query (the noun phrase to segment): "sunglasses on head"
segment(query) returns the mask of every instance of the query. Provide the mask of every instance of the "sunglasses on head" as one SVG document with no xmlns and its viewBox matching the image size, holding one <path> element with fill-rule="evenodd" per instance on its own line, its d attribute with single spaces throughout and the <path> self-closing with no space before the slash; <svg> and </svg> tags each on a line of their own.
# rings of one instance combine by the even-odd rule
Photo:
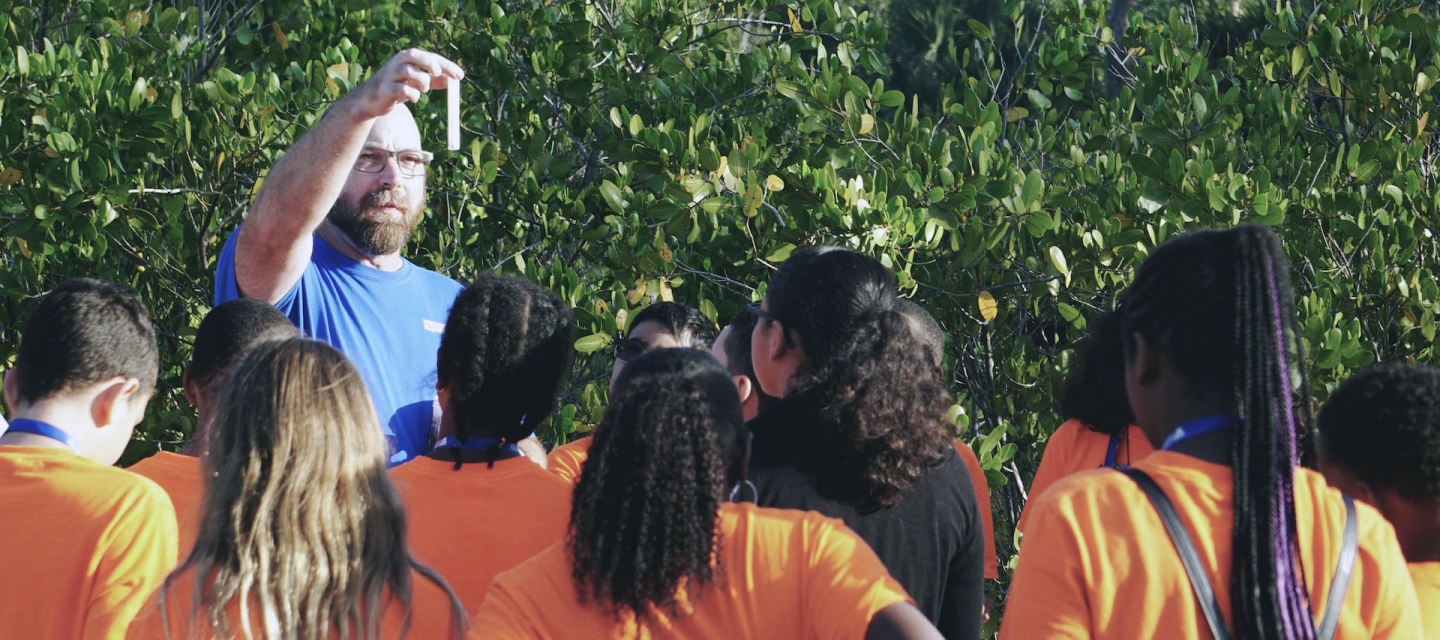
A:
<svg viewBox="0 0 1440 640">
<path fill-rule="evenodd" d="M 614 343 L 613 350 L 613 354 L 616 359 L 622 362 L 627 362 L 639 356 L 649 349 L 649 345 L 640 339 L 627 337 L 620 337 Z"/>
<path fill-rule="evenodd" d="M 758 318 L 764 320 L 769 323 L 773 323 L 779 321 L 776 317 L 762 309 L 760 303 L 751 303 L 746 306 L 747 310 Z M 787 347 L 793 348 L 795 344 L 789 333 L 788 329 L 785 330 L 784 339 Z"/>
</svg>

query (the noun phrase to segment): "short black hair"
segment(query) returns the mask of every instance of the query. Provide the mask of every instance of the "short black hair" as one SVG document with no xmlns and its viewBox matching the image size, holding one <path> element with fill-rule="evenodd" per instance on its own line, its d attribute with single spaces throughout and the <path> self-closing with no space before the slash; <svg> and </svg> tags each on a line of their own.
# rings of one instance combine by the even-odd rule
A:
<svg viewBox="0 0 1440 640">
<path fill-rule="evenodd" d="M 209 390 L 224 382 L 232 371 L 257 344 L 266 341 L 300 336 L 299 331 L 286 315 L 272 305 L 260 300 L 242 298 L 226 302 L 213 308 L 200 323 L 193 344 L 192 358 L 188 370 L 190 379 L 203 390 Z"/>
<path fill-rule="evenodd" d="M 497 430 L 492 434 L 514 443 L 526 437 L 553 412 L 560 384 L 569 373 L 573 354 L 575 323 L 571 307 L 537 285 L 521 278 L 485 273 L 457 296 L 442 335 L 438 358 L 438 379 L 448 386 L 457 435 L 462 441 L 483 428 Z"/>
<path fill-rule="evenodd" d="M 15 368 L 18 379 L 18 395 L 21 402 L 34 403 L 84 386 L 117 377 L 135 378 L 140 383 L 136 396 L 147 398 L 153 391 L 158 374 L 158 349 L 155 334 L 148 311 L 136 292 L 128 286 L 90 279 L 70 279 L 58 286 L 43 297 L 24 325 Z"/>
<path fill-rule="evenodd" d="M 1104 313 L 1091 324 L 1090 331 L 1075 344 L 1074 355 L 1064 380 L 1059 406 L 1062 417 L 1067 420 L 1076 419 L 1093 431 L 1107 435 L 1113 435 L 1124 432 L 1134 420 L 1125 387 L 1124 376 L 1124 344 L 1120 314 L 1114 311 Z"/>
<path fill-rule="evenodd" d="M 932 360 L 936 367 L 943 367 L 944 345 L 944 331 L 938 321 L 921 305 L 907 298 L 898 298 L 897 303 L 897 310 L 908 319 L 913 320 L 911 327 L 917 340 Z"/>
<path fill-rule="evenodd" d="M 1324 457 L 1347 468 L 1362 481 L 1378 489 L 1393 489 L 1407 499 L 1426 501 L 1440 500 L 1440 369 L 1431 366 L 1388 364 L 1369 368 L 1353 376 L 1336 389 L 1322 408 L 1318 418 L 1321 446 Z"/>
<path fill-rule="evenodd" d="M 630 330 L 647 321 L 654 321 L 664 326 L 667 331 L 683 342 L 688 339 L 691 348 L 707 351 L 711 348 L 718 334 L 715 324 L 697 309 L 684 304 L 672 302 L 659 302 L 642 309 L 629 323 Z"/>
<path fill-rule="evenodd" d="M 755 324 L 755 315 L 747 309 L 743 309 L 731 317 L 728 325 L 730 332 L 721 346 L 725 353 L 727 362 L 727 371 L 733 376 L 746 376 L 752 381 L 752 391 L 758 399 L 758 412 L 766 412 L 780 400 L 767 394 L 761 389 L 755 373 L 751 356 L 751 347 L 752 335 Z"/>
</svg>

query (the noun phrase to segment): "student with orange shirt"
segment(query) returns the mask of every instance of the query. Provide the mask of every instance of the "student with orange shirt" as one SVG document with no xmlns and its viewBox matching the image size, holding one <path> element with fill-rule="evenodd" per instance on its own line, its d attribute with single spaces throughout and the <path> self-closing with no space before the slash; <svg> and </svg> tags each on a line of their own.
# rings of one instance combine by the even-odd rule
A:
<svg viewBox="0 0 1440 640">
<path fill-rule="evenodd" d="M 257 343 L 298 336 L 299 332 L 282 312 L 261 300 L 238 299 L 218 305 L 208 313 L 196 331 L 191 361 L 182 374 L 184 395 L 197 410 L 196 428 L 189 442 L 178 452 L 161 451 L 131 466 L 129 470 L 153 480 L 165 490 L 175 507 L 179 528 L 179 548 L 182 558 L 188 555 L 193 545 L 198 527 L 198 515 L 203 484 L 200 472 L 200 457 L 204 451 L 220 393 L 231 372 Z"/>
<path fill-rule="evenodd" d="M 956 438 L 954 445 L 969 474 L 976 492 L 977 504 L 984 535 L 984 577 L 991 580 L 998 579 L 998 566 L 994 540 L 995 532 L 988 480 L 974 451 L 962 439 Z M 911 330 L 932 362 L 943 373 L 944 336 L 942 328 L 934 317 L 920 305 L 907 298 L 899 298 L 898 308 L 907 321 Z M 987 598 L 985 603 L 986 617 L 991 606 Z"/>
<path fill-rule="evenodd" d="M 149 480 L 110 466 L 120 457 L 151 396 L 158 373 L 157 345 L 148 312 L 134 291 L 125 286 L 91 280 L 69 280 L 45 295 L 25 323 L 14 368 L 4 375 L 4 399 L 14 412 L 8 429 L 0 438 L 0 613 L 0 638 L 42 638 L 49 640 L 124 638 L 127 625 L 177 560 L 175 512 L 162 490 Z"/>
<path fill-rule="evenodd" d="M 407 551 L 404 510 L 385 472 L 389 451 L 360 372 L 339 351 L 321 341 L 293 338 L 259 344 L 234 372 L 220 397 L 204 460 L 206 482 L 197 541 L 191 554 L 166 580 L 131 626 L 127 637 L 137 640 L 160 638 L 218 640 L 245 638 L 364 639 L 462 637 L 466 622 L 462 606 L 439 575 L 415 561 Z"/>
<path fill-rule="evenodd" d="M 525 280 L 485 273 L 458 296 L 450 312 L 439 348 L 437 393 L 443 410 L 438 443 L 432 452 L 389 471 L 407 509 L 411 548 L 418 560 L 443 572 L 468 612 L 476 612 L 495 574 L 509 569 L 565 537 L 573 485 L 521 456 L 514 443 L 527 438 L 553 411 L 559 386 L 570 371 L 575 323 L 570 308 L 554 296 Z"/>
<path fill-rule="evenodd" d="M 1304 363 L 1285 256 L 1275 235 L 1264 227 L 1246 225 L 1227 230 L 1187 233 L 1156 248 L 1139 268 L 1120 305 L 1127 396 L 1138 425 L 1159 450 L 1125 470 L 1096 469 L 1064 478 L 1036 499 L 1005 612 L 1001 638 L 1141 638 L 1352 639 L 1421 637 L 1419 608 L 1392 527 L 1373 509 L 1327 486 L 1319 474 L 1297 466 L 1299 434 L 1308 424 Z"/>
<path fill-rule="evenodd" d="M 1350 378 L 1332 394 L 1318 416 L 1320 468 L 1330 484 L 1375 507 L 1393 525 L 1419 598 L 1427 638 L 1440 639 L 1440 421 L 1440 370 L 1432 366 L 1391 364 L 1370 368 Z"/>
<path fill-rule="evenodd" d="M 753 638 L 939 639 L 939 635 L 911 603 L 869 548 L 839 522 L 814 514 L 729 502 L 744 484 L 748 441 L 734 383 L 714 359 L 694 349 L 666 349 L 649 352 L 631 361 L 619 378 L 576 489 L 568 539 L 496 578 L 473 626 L 472 640 L 668 638 L 682 640 Z"/>
<path fill-rule="evenodd" d="M 1131 465 L 1155 450 L 1136 425 L 1125 395 L 1123 349 L 1119 315 L 1113 311 L 1102 314 L 1095 322 L 1092 331 L 1076 343 L 1073 361 L 1062 391 L 1060 410 L 1066 421 L 1048 439 L 1039 466 L 1028 490 L 1028 496 L 1032 501 L 1058 480 L 1071 474 L 1102 467 L 1111 468 Z M 1028 501 L 1015 528 L 1024 533 L 1029 511 Z"/>
<path fill-rule="evenodd" d="M 671 302 L 658 302 L 642 310 L 631 320 L 628 335 L 614 344 L 614 362 L 610 384 L 612 388 L 628 361 L 649 350 L 667 348 L 689 348 L 707 351 L 711 349 L 717 334 L 714 324 L 697 309 L 683 304 Z M 587 436 L 554 448 L 548 456 L 548 469 L 573 483 L 577 481 L 592 442 L 591 437 Z"/>
</svg>

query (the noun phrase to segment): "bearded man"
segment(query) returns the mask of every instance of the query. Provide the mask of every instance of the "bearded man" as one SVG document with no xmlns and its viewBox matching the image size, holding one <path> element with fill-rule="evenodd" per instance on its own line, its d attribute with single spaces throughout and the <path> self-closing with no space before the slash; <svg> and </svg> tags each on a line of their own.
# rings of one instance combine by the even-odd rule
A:
<svg viewBox="0 0 1440 640">
<path fill-rule="evenodd" d="M 369 80 L 334 104 L 320 121 L 279 160 L 264 181 L 243 224 L 227 241 L 217 265 L 215 305 L 241 297 L 263 299 L 277 306 L 308 336 L 328 342 L 346 354 L 357 366 L 367 384 L 383 429 L 393 446 L 392 465 L 428 453 L 438 417 L 435 388 L 436 355 L 449 309 L 463 286 L 445 276 L 416 266 L 400 255 L 424 210 L 426 171 L 433 155 L 423 150 L 415 120 L 405 103 L 417 101 L 424 92 L 446 86 L 448 78 L 463 79 L 463 71 L 452 62 L 434 53 L 408 49 L 392 58 Z"/>
</svg>

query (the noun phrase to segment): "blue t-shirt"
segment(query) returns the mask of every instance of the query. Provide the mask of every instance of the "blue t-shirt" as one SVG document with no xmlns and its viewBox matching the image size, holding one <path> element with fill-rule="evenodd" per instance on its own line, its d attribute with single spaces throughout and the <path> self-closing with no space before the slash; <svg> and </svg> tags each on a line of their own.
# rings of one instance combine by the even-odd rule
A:
<svg viewBox="0 0 1440 640">
<path fill-rule="evenodd" d="M 438 417 L 436 394 L 436 355 L 451 306 L 463 287 L 452 279 L 405 261 L 399 270 L 391 272 L 365 266 L 336 251 L 318 236 L 314 236 L 311 261 L 297 282 L 276 305 L 305 335 L 327 342 L 346 354 L 360 371 L 375 404 L 379 420 L 393 448 L 391 464 L 399 464 L 430 451 Z M 217 264 L 215 305 L 241 297 L 235 274 L 235 247 L 238 230 L 227 241 Z"/>
</svg>

